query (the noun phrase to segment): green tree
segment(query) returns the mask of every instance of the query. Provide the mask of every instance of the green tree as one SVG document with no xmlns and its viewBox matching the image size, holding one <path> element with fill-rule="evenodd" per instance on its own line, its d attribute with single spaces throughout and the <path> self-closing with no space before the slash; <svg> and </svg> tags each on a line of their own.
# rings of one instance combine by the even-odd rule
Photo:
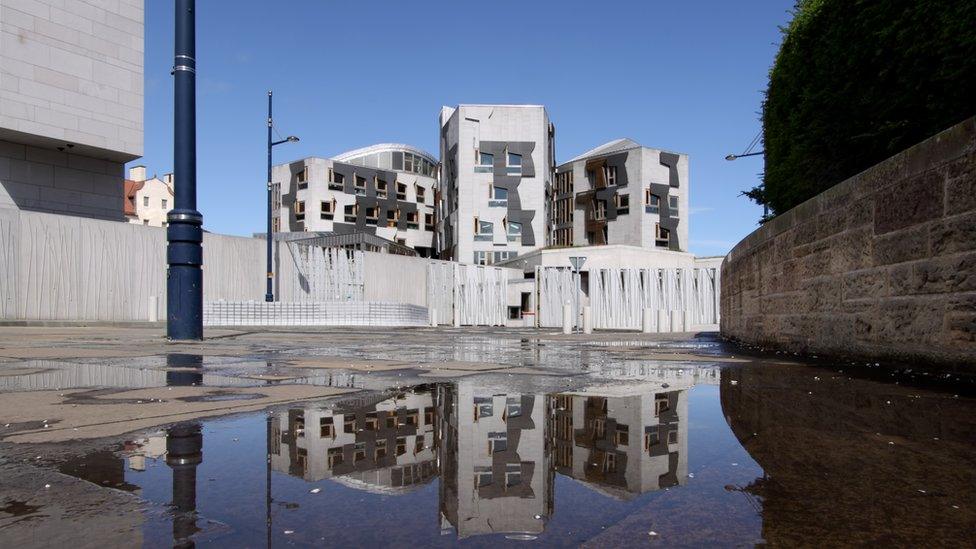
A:
<svg viewBox="0 0 976 549">
<path fill-rule="evenodd" d="M 976 114 L 976 0 L 798 0 L 791 23 L 783 30 L 783 43 L 771 70 L 762 113 L 765 148 L 764 198 L 775 213 L 781 213 L 853 175 L 969 117 Z"/>
</svg>

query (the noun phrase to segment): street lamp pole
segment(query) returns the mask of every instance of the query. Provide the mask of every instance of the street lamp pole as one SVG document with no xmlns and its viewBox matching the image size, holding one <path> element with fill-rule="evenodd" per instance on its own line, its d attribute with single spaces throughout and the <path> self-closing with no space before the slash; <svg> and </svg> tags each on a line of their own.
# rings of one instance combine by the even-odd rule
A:
<svg viewBox="0 0 976 549">
<path fill-rule="evenodd" d="M 766 151 L 762 150 L 764 151 L 749 152 L 741 154 L 729 154 L 724 158 L 728 161 L 733 161 L 739 158 L 761 155 Z M 767 218 L 769 213 L 768 205 L 764 200 L 763 206 L 764 210 L 763 219 Z"/>
<path fill-rule="evenodd" d="M 272 222 L 273 206 L 272 175 L 272 147 L 287 142 L 296 142 L 300 139 L 295 136 L 289 136 L 285 139 L 278 141 L 272 141 L 273 120 L 272 115 L 272 102 L 273 92 L 269 89 L 268 95 L 267 140 L 267 241 L 266 245 L 267 263 L 267 273 L 265 301 L 270 302 L 274 301 L 273 289 L 273 254 L 272 250 L 273 232 Z"/>
<path fill-rule="evenodd" d="M 273 199 L 272 182 L 272 91 L 268 90 L 267 143 L 267 241 L 266 245 L 267 273 L 265 302 L 270 302 L 274 301 L 273 290 L 273 264 L 272 241 L 273 237 L 272 216 L 272 203 Z"/>
<path fill-rule="evenodd" d="M 199 340 L 203 338 L 202 305 L 203 301 L 202 266 L 202 214 L 197 210 L 196 197 L 195 55 L 195 0 L 176 0 L 175 7 L 174 90 L 174 173 L 176 181 L 174 207 L 167 215 L 167 337 L 172 340 Z"/>
</svg>

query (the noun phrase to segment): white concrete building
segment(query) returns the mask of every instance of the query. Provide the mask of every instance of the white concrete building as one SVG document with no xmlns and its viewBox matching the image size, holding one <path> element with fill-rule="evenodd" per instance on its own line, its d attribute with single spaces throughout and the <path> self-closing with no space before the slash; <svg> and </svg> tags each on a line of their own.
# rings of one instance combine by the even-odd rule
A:
<svg viewBox="0 0 976 549">
<path fill-rule="evenodd" d="M 688 155 L 644 147 L 629 139 L 618 139 L 583 153 L 558 167 L 550 195 L 551 205 L 549 222 L 552 230 L 550 244 L 557 246 L 593 246 L 616 244 L 674 251 L 686 251 L 688 247 L 688 208 L 689 186 Z"/>
<path fill-rule="evenodd" d="M 544 107 L 537 105 L 460 105 L 456 107 L 443 107 L 440 116 L 440 152 L 442 161 L 438 224 L 441 258 L 467 263 L 493 264 L 545 245 L 547 240 L 546 215 L 546 190 L 552 179 L 554 164 L 554 128 Z"/>
<path fill-rule="evenodd" d="M 125 215 L 130 223 L 158 227 L 167 227 L 167 213 L 173 209 L 175 193 L 173 173 L 164 174 L 162 179 L 156 176 L 147 179 L 146 167 L 142 166 L 135 166 L 129 169 L 129 176 L 124 183 L 125 200 L 124 205 Z"/>
<path fill-rule="evenodd" d="M 326 232 L 338 234 L 367 233 L 408 246 L 424 257 L 432 257 L 435 247 L 435 187 L 439 164 L 433 156 L 419 149 L 404 144 L 379 144 L 344 153 L 331 159 L 312 157 L 274 167 L 272 176 L 274 197 L 273 224 L 274 232 Z"/>
<path fill-rule="evenodd" d="M 553 509 L 553 482 L 546 447 L 546 397 L 541 394 L 507 394 L 482 388 L 471 382 L 461 380 L 455 385 L 438 386 L 438 406 L 441 411 L 442 478 L 441 499 L 441 522 L 443 530 L 453 526 L 459 539 L 482 534 L 541 534 Z"/>
<path fill-rule="evenodd" d="M 687 475 L 688 459 L 687 451 L 688 417 L 687 391 L 690 383 L 679 383 L 664 390 L 661 383 L 646 382 L 600 387 L 591 387 L 581 392 L 569 392 L 550 395 L 553 464 L 556 472 L 574 478 L 603 493 L 626 501 L 646 492 L 684 484 Z"/>
<path fill-rule="evenodd" d="M 273 469 L 310 481 L 332 479 L 344 485 L 371 492 L 392 493 L 407 491 L 432 479 L 438 473 L 434 435 L 435 410 L 431 391 L 416 391 L 373 403 L 342 401 L 334 408 L 305 407 L 292 409 L 273 418 L 271 432 L 271 464 Z"/>
<path fill-rule="evenodd" d="M 143 74 L 144 58 L 143 0 L 117 0 L 113 2 L 92 2 L 53 0 L 0 0 L 0 197 L 0 207 L 123 221 L 123 164 L 142 155 L 143 146 Z"/>
</svg>

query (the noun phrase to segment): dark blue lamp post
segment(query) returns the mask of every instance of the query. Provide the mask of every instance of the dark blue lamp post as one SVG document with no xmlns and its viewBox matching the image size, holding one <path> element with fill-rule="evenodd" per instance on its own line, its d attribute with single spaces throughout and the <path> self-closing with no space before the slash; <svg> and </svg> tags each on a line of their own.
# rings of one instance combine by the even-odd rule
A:
<svg viewBox="0 0 976 549">
<path fill-rule="evenodd" d="M 268 99 L 267 140 L 268 143 L 267 152 L 267 276 L 265 301 L 270 302 L 274 301 L 273 289 L 273 257 L 272 250 L 273 230 L 272 223 L 273 203 L 272 180 L 272 147 L 288 142 L 296 142 L 300 139 L 295 136 L 288 136 L 287 138 L 277 141 L 272 140 L 273 121 L 272 116 L 272 91 L 268 90 Z"/>
<path fill-rule="evenodd" d="M 172 340 L 199 340 L 203 338 L 202 313 L 203 294 L 202 279 L 202 215 L 196 208 L 195 63 L 195 0 L 175 0 L 175 7 L 174 108 L 174 175 L 176 182 L 174 208 L 167 214 L 167 264 L 167 337 Z"/>
</svg>

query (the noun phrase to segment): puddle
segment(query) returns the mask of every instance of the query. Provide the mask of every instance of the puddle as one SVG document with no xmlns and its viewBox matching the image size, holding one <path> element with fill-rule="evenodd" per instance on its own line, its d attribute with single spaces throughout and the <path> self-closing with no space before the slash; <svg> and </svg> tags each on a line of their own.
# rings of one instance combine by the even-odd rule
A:
<svg viewBox="0 0 976 549">
<path fill-rule="evenodd" d="M 122 516 L 112 534 L 131 532 L 133 543 L 149 546 L 525 546 L 614 546 L 653 543 L 688 546 L 797 545 L 971 545 L 976 522 L 976 401 L 967 396 L 855 377 L 832 369 L 785 362 L 662 364 L 597 354 L 613 351 L 590 350 L 585 374 L 570 379 L 556 376 L 486 376 L 359 393 L 229 417 L 181 423 L 104 443 L 16 446 L 23 456 L 42 457 L 59 473 L 85 481 L 91 490 L 73 490 L 62 502 L 40 476 L 20 478 L 21 490 L 0 491 L 0 546 L 26 527 L 69 537 L 78 526 L 54 517 L 87 512 Z M 494 358 L 540 366 L 530 358 L 541 348 L 515 341 Z M 721 348 L 708 342 L 667 348 L 716 354 Z M 557 362 L 579 354 L 580 350 L 554 347 L 545 360 Z M 107 493 L 139 498 L 139 510 L 106 500 Z M 175 372 L 196 375 L 194 364 L 170 364 Z M 487 340 L 467 344 L 464 351 L 489 349 Z M 103 533 L 84 534 L 95 545 Z M 178 384 L 197 383 L 197 377 L 184 377 Z"/>
</svg>

